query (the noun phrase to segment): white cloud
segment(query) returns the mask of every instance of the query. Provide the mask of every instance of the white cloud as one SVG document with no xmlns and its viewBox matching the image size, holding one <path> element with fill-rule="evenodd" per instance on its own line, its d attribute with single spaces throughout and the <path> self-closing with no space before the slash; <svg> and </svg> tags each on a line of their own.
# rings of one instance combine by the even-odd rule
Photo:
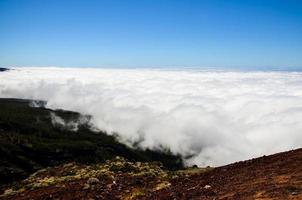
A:
<svg viewBox="0 0 302 200">
<path fill-rule="evenodd" d="M 236 161 L 295 148 L 302 147 L 302 72 L 237 72 L 182 70 L 120 69 L 54 68 L 20 68 L 6 72 L 0 73 L 0 97 L 28 98 L 46 100 L 49 108 L 62 108 L 92 115 L 96 126 L 111 133 L 118 132 L 122 137 L 124 141 L 134 141 L 143 138 L 142 147 L 157 147 L 161 145 L 169 147 L 174 153 L 180 153 L 185 156 L 193 154 L 197 156 L 186 161 L 191 164 L 208 165 L 221 165 Z"/>
</svg>

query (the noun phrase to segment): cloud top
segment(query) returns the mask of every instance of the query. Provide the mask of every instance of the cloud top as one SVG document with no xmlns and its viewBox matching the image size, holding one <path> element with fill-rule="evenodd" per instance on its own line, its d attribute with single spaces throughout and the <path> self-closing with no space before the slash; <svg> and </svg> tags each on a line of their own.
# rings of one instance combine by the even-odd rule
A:
<svg viewBox="0 0 302 200">
<path fill-rule="evenodd" d="M 216 166 L 265 154 L 274 153 L 302 146 L 302 72 L 243 72 L 180 70 L 122 69 L 54 68 L 18 68 L 0 74 L 0 97 L 25 98 L 39 99 L 48 101 L 47 106 L 51 108 L 61 108 L 76 111 L 93 116 L 93 122 L 95 126 L 110 133 L 118 132 L 124 142 L 129 143 L 140 141 L 142 147 L 158 148 L 160 146 L 169 147 L 174 153 L 180 153 L 185 157 L 188 164 L 197 164 L 201 166 Z"/>
</svg>

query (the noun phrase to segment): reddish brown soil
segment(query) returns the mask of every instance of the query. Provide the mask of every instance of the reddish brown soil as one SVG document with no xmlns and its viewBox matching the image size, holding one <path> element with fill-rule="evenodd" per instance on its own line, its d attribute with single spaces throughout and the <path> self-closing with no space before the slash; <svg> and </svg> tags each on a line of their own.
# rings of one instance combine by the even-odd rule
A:
<svg viewBox="0 0 302 200">
<path fill-rule="evenodd" d="M 171 186 L 160 191 L 148 194 L 143 199 L 246 199 L 244 200 L 253 199 L 302 199 L 302 149 L 287 152 L 236 163 L 229 165 L 213 169 L 212 171 L 198 175 L 172 180 Z"/>
<path fill-rule="evenodd" d="M 50 186 L 27 191 L 16 195 L 7 197 L 2 199 L 21 200 L 35 199 L 37 200 L 44 199 L 42 200 L 51 199 L 100 199 L 104 200 L 119 199 L 124 199 L 131 196 L 131 192 L 132 192 L 138 187 L 149 188 L 157 182 L 154 178 L 150 177 L 136 177 L 125 176 L 121 177 L 114 183 L 111 180 L 101 181 L 87 189 L 84 189 L 87 179 L 76 181 L 66 182 L 65 184 L 58 186 Z"/>
<path fill-rule="evenodd" d="M 121 173 L 116 176 L 117 178 L 115 182 L 108 180 L 102 180 L 88 189 L 83 189 L 87 180 L 84 179 L 76 181 L 67 182 L 59 186 L 50 186 L 27 191 L 11 196 L 2 197 L 2 199 L 129 199 L 133 198 L 140 199 L 200 199 L 242 199 L 246 200 L 253 199 L 302 199 L 302 149 L 295 150 L 236 163 L 229 165 L 213 169 L 203 173 L 189 175 L 183 175 L 173 179 L 169 179 L 170 185 L 163 187 L 158 190 L 150 190 L 161 181 L 155 176 L 135 177 Z M 139 194 L 135 191 L 139 188 Z"/>
</svg>

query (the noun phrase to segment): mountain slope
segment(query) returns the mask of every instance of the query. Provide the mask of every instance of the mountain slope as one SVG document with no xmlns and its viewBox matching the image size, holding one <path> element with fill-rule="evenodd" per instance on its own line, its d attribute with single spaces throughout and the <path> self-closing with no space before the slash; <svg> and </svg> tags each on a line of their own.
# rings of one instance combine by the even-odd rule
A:
<svg viewBox="0 0 302 200">
<path fill-rule="evenodd" d="M 0 66 L 0 72 L 8 71 L 10 69 L 5 68 L 1 68 Z"/>
<path fill-rule="evenodd" d="M 151 163 L 131 162 L 119 157 L 102 164 L 82 165 L 71 163 L 41 170 L 33 174 L 28 178 L 23 181 L 19 182 L 12 187 L 7 187 L 4 193 L 0 198 L 7 199 L 21 200 L 30 199 L 128 199 L 168 199 L 212 199 L 240 199 L 244 200 L 255 199 L 278 199 L 282 200 L 287 199 L 302 199 L 302 149 L 299 149 L 291 151 L 241 162 L 213 169 L 189 168 L 177 171 L 171 171 L 163 169 L 160 163 Z"/>
<path fill-rule="evenodd" d="M 171 181 L 171 186 L 159 191 L 151 193 L 140 199 L 302 199 L 302 149 L 295 150 L 262 157 L 217 168 L 205 173 L 188 177 L 181 177 Z"/>
<path fill-rule="evenodd" d="M 109 136 L 102 132 L 92 132 L 88 116 L 82 116 L 78 113 L 68 111 L 47 109 L 43 107 L 45 102 L 13 99 L 0 99 L 0 180 L 4 183 L 9 183 L 0 187 L 0 199 L 94 199 L 211 199 L 302 199 L 302 149 L 294 150 L 235 163 L 217 168 L 199 168 L 195 167 L 183 169 L 180 157 L 167 152 L 136 149 L 132 149 L 118 142 L 113 136 Z M 18 181 L 12 183 L 13 179 Z M 37 105 L 42 107 L 32 107 Z"/>
<path fill-rule="evenodd" d="M 173 169 L 181 168 L 183 165 L 180 156 L 172 155 L 169 151 L 133 149 L 119 142 L 115 137 L 107 135 L 104 131 L 91 131 L 90 116 L 83 116 L 75 112 L 60 110 L 51 110 L 43 107 L 47 102 L 15 99 L 0 99 L 0 185 L 4 183 L 9 183 L 15 180 L 21 179 L 38 170 L 47 167 L 69 162 L 77 162 L 87 164 L 104 162 L 117 156 L 121 156 L 133 161 L 161 161 L 166 168 Z"/>
</svg>

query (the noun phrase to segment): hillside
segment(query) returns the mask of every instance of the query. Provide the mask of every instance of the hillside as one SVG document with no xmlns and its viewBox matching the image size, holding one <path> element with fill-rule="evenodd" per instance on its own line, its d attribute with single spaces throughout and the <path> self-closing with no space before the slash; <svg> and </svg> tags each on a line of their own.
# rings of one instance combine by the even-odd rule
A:
<svg viewBox="0 0 302 200">
<path fill-rule="evenodd" d="M 302 199 L 302 149 L 298 149 L 286 152 L 245 161 L 232 164 L 214 169 L 205 173 L 200 174 L 187 177 L 181 177 L 171 180 L 171 186 L 156 192 L 152 192 L 140 199 L 231 199 L 242 199 L 246 200 L 251 199 L 278 199 L 282 200 L 287 199 Z"/>
<path fill-rule="evenodd" d="M 10 69 L 0 67 L 0 72 L 8 71 Z"/>
<path fill-rule="evenodd" d="M 29 199 L 147 199 L 261 199 L 302 199 L 302 149 L 298 149 L 253 159 L 215 168 L 199 168 L 195 167 L 183 168 L 180 157 L 167 152 L 136 149 L 132 149 L 118 142 L 113 136 L 109 136 L 103 132 L 94 132 L 90 130 L 92 126 L 89 121 L 90 116 L 82 116 L 78 113 L 60 110 L 52 110 L 44 108 L 45 102 L 41 101 L 36 101 L 9 99 L 1 99 L 0 104 L 0 149 L 1 155 L 0 167 L 2 186 L 0 190 L 0 199 L 22 200 Z M 52 122 L 54 115 L 65 121 L 64 126 L 58 122 Z M 80 119 L 81 123 L 73 123 Z"/>
<path fill-rule="evenodd" d="M 121 143 L 113 136 L 108 135 L 104 132 L 100 131 L 91 131 L 90 116 L 83 116 L 75 112 L 60 110 L 51 110 L 43 107 L 47 102 L 16 99 L 0 99 L 0 185 L 6 183 L 10 183 L 15 180 L 19 180 L 38 170 L 49 166 L 53 166 L 70 162 L 76 162 L 84 164 L 98 163 L 102 163 L 119 155 L 132 161 L 161 161 L 166 168 L 170 169 L 177 169 L 183 166 L 180 156 L 172 155 L 169 151 L 133 149 Z"/>
<path fill-rule="evenodd" d="M 82 165 L 71 163 L 41 170 L 33 174 L 28 178 L 15 184 L 10 187 L 6 187 L 4 193 L 0 198 L 14 200 L 37 199 L 139 199 L 184 199 L 182 200 L 191 199 L 240 199 L 244 200 L 255 199 L 278 199 L 282 200 L 287 199 L 302 199 L 302 149 L 299 149 L 291 151 L 232 164 L 217 168 L 188 168 L 184 170 L 173 171 L 165 170 L 159 162 L 150 162 L 146 163 L 138 162 L 130 162 L 120 157 L 110 160 L 103 164 Z"/>
</svg>

